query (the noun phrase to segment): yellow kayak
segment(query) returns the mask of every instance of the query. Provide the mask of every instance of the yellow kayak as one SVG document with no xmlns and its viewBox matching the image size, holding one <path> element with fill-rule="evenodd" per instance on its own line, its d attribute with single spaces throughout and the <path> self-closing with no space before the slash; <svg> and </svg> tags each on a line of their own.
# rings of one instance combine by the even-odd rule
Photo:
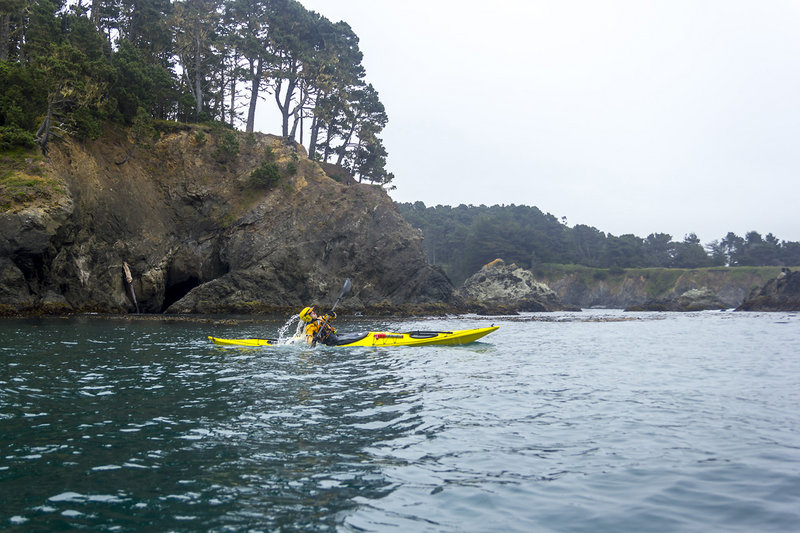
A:
<svg viewBox="0 0 800 533">
<path fill-rule="evenodd" d="M 481 328 L 447 331 L 415 331 L 399 333 L 395 332 L 372 332 L 352 334 L 339 334 L 335 346 L 412 346 L 435 345 L 460 345 L 473 342 L 498 329 L 499 325 Z M 275 345 L 275 339 L 225 339 L 208 336 L 209 340 L 220 345 L 253 346 L 270 346 Z"/>
</svg>

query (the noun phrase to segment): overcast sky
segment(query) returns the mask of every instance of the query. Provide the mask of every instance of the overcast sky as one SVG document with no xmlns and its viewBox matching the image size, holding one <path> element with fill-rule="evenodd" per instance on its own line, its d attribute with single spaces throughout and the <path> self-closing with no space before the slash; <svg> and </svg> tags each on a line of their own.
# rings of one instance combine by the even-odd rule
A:
<svg viewBox="0 0 800 533">
<path fill-rule="evenodd" d="M 676 241 L 693 231 L 704 243 L 723 237 L 728 231 L 773 233 L 782 240 L 800 240 L 800 0 L 494 0 L 300 0 L 302 4 L 334 21 L 345 20 L 359 37 L 368 81 L 376 87 L 390 119 L 382 137 L 389 153 L 388 170 L 395 174 L 394 200 L 404 202 L 422 200 L 426 205 L 493 204 L 534 205 L 571 225 L 586 224 L 615 235 L 669 233 Z M 261 124 L 261 131 L 278 132 L 277 124 Z"/>
</svg>

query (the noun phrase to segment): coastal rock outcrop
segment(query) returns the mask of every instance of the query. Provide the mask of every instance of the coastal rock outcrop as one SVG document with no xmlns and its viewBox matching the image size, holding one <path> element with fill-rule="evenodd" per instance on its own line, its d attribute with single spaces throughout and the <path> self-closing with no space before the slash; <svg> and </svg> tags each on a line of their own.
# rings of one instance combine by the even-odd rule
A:
<svg viewBox="0 0 800 533">
<path fill-rule="evenodd" d="M 341 305 L 355 310 L 376 307 L 453 303 L 453 287 L 440 268 L 426 264 L 421 234 L 402 219 L 388 195 L 380 187 L 330 178 L 318 164 L 307 159 L 301 146 L 285 144 L 281 138 L 178 125 L 165 131 L 151 147 L 139 148 L 129 161 L 119 164 L 129 145 L 123 133 L 109 133 L 99 141 L 54 143 L 48 160 L 41 163 L 48 175 L 61 181 L 60 193 L 42 201 L 27 202 L 0 209 L 0 314 L 48 312 L 132 312 L 135 308 L 124 281 L 123 264 L 127 262 L 133 280 L 131 286 L 142 311 L 154 313 L 240 313 L 283 312 L 313 303 L 332 304 L 346 276 L 354 280 L 353 294 Z M 266 184 L 253 180 L 254 171 L 267 163 L 280 171 L 276 181 Z"/>
<path fill-rule="evenodd" d="M 676 297 L 655 300 L 651 300 L 641 305 L 632 306 L 625 309 L 627 311 L 665 311 L 684 312 L 727 309 L 729 306 L 722 301 L 714 292 L 705 287 L 700 289 L 691 289 L 683 293 Z"/>
<path fill-rule="evenodd" d="M 742 304 L 736 310 L 741 311 L 800 311 L 800 271 L 794 271 L 784 268 L 777 277 L 769 281 L 762 287 L 754 289 Z"/>
<path fill-rule="evenodd" d="M 539 311 L 580 310 L 571 306 L 565 306 L 556 294 L 546 285 L 536 280 L 533 273 L 514 264 L 507 265 L 502 259 L 496 259 L 483 267 L 476 273 L 467 279 L 457 293 L 466 303 L 479 304 L 495 310 L 522 311 Z"/>
<path fill-rule="evenodd" d="M 663 306 L 676 307 L 683 295 L 692 290 L 704 291 L 707 308 L 737 308 L 754 288 L 760 287 L 780 273 L 780 267 L 720 267 L 689 269 L 650 268 L 612 269 L 601 269 L 571 265 L 546 265 L 534 268 L 535 276 L 555 291 L 564 303 L 585 308 L 601 307 L 608 308 L 640 308 L 657 303 Z M 709 298 L 711 292 L 719 303 Z"/>
</svg>

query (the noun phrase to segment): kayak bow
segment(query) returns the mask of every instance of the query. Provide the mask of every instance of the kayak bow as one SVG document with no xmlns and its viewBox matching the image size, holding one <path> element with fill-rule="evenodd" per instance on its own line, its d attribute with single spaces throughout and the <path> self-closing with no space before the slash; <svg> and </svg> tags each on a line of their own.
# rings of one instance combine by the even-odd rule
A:
<svg viewBox="0 0 800 533">
<path fill-rule="evenodd" d="M 276 339 L 226 339 L 209 336 L 208 339 L 212 341 L 213 343 L 221 345 L 253 346 L 271 346 L 275 345 Z"/>
<path fill-rule="evenodd" d="M 340 340 L 337 346 L 412 346 L 435 345 L 460 345 L 473 342 L 498 329 L 499 325 L 481 328 L 447 331 L 413 331 L 400 333 L 396 332 L 374 332 L 339 335 Z M 255 346 L 270 346 L 275 345 L 275 339 L 225 339 L 208 336 L 209 340 L 220 345 Z"/>
</svg>

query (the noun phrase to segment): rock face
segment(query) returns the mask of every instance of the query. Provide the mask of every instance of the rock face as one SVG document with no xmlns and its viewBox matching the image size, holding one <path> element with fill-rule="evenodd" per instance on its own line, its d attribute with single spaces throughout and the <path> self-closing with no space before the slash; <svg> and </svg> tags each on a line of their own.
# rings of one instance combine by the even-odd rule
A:
<svg viewBox="0 0 800 533">
<path fill-rule="evenodd" d="M 644 304 L 626 308 L 626 311 L 667 311 L 686 312 L 708 310 L 717 310 L 726 309 L 730 307 L 720 300 L 716 293 L 706 288 L 700 289 L 692 289 L 685 292 L 675 298 L 669 298 L 649 301 Z"/>
<path fill-rule="evenodd" d="M 535 273 L 538 279 L 544 282 L 556 292 L 563 302 L 585 308 L 599 307 L 612 308 L 640 308 L 658 302 L 677 302 L 686 293 L 693 290 L 711 291 L 725 308 L 738 308 L 754 287 L 760 287 L 780 273 L 780 267 L 720 267 L 697 269 L 675 269 L 653 268 L 627 269 L 594 269 L 587 267 L 563 266 L 536 267 Z"/>
<path fill-rule="evenodd" d="M 515 264 L 506 265 L 502 259 L 497 259 L 482 267 L 476 274 L 466 280 L 457 293 L 466 303 L 476 303 L 497 309 L 506 309 L 510 311 L 554 311 L 568 309 L 574 309 L 563 304 L 555 293 L 546 285 L 535 280 L 532 272 L 519 267 Z"/>
<path fill-rule="evenodd" d="M 784 268 L 778 277 L 767 282 L 763 287 L 754 289 L 743 303 L 737 310 L 744 311 L 800 311 L 800 271 L 792 271 Z"/>
<path fill-rule="evenodd" d="M 119 165 L 130 144 L 122 135 L 96 143 L 62 143 L 52 146 L 47 170 L 64 182 L 63 194 L 43 205 L 33 203 L 0 211 L 0 313 L 90 311 L 124 313 L 135 309 L 123 283 L 123 262 L 130 264 L 135 294 L 142 311 L 180 313 L 238 313 L 283 311 L 314 303 L 332 305 L 346 276 L 354 280 L 354 290 L 342 306 L 358 310 L 377 305 L 414 305 L 453 302 L 453 287 L 442 271 L 426 263 L 421 245 L 422 235 L 405 223 L 384 191 L 374 186 L 336 182 L 305 157 L 302 147 L 287 146 L 276 136 L 235 134 L 238 150 L 222 143 L 223 135 L 210 130 L 180 128 L 164 133 L 151 148 L 137 150 L 132 160 Z M 271 186 L 256 186 L 250 179 L 253 170 L 267 160 L 279 166 L 281 178 Z"/>
</svg>

